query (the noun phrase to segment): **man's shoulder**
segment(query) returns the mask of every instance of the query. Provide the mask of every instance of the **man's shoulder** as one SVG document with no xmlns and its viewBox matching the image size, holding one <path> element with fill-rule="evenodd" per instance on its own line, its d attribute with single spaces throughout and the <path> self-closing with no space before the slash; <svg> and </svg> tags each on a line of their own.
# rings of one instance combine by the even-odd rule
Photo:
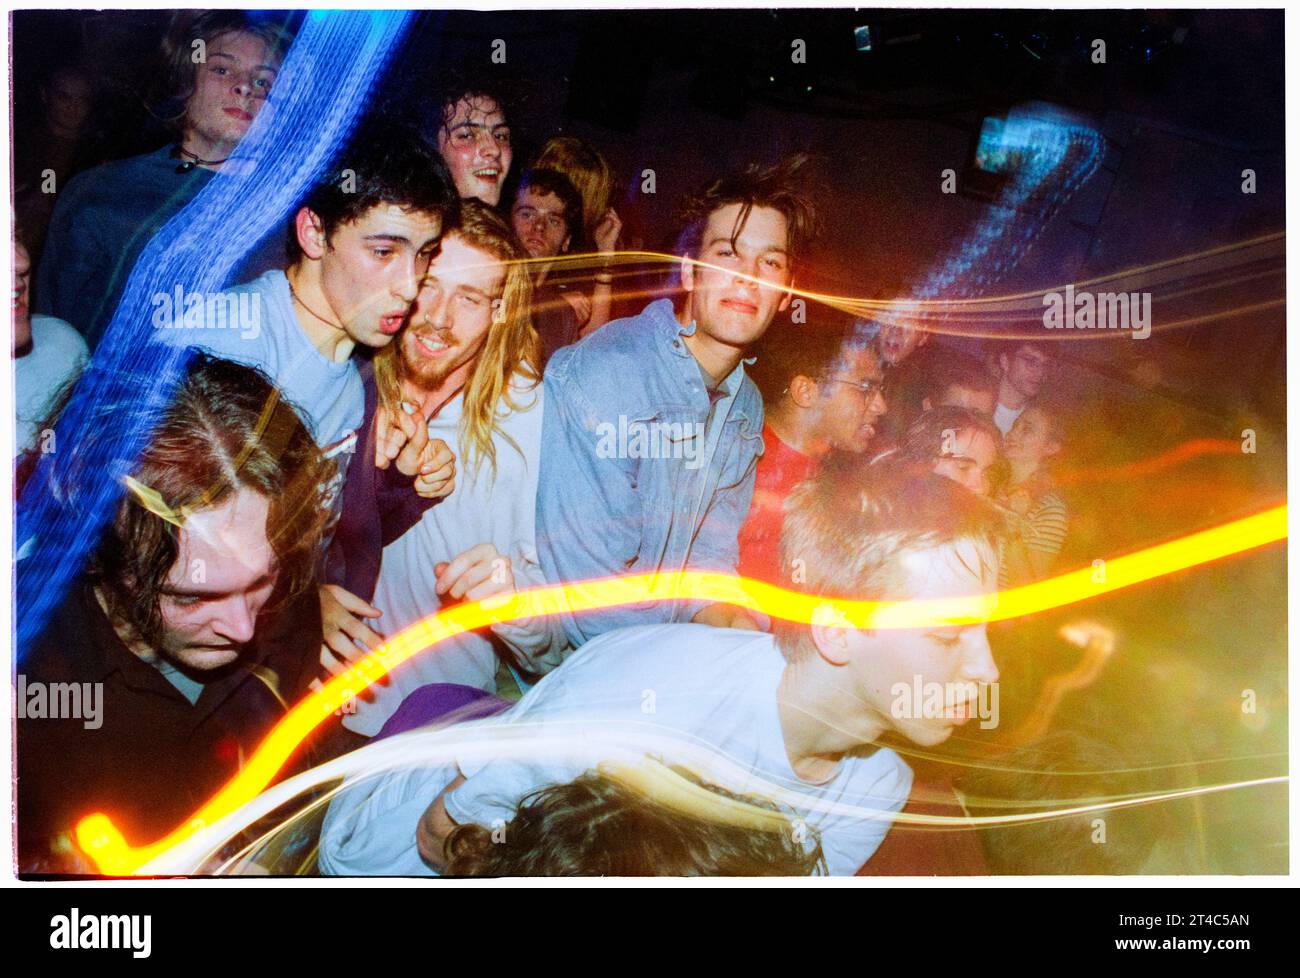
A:
<svg viewBox="0 0 1300 978">
<path fill-rule="evenodd" d="M 122 194 L 128 190 L 131 197 L 137 197 L 141 191 L 148 188 L 141 186 L 141 178 L 154 170 L 161 171 L 167 162 L 166 150 L 161 148 L 147 153 L 102 163 L 74 176 L 59 195 L 59 203 L 64 206 L 101 202 L 119 208 L 123 202 Z"/>
<path fill-rule="evenodd" d="M 590 672 L 599 683 L 601 675 L 615 671 L 627 675 L 643 675 L 660 680 L 692 682 L 704 676 L 731 672 L 733 663 L 743 661 L 755 666 L 774 663 L 772 656 L 780 655 L 770 634 L 683 622 L 625 627 L 603 633 L 578 649 L 556 673 L 568 669 L 571 677 Z"/>
<path fill-rule="evenodd" d="M 737 407 L 761 424 L 764 416 L 762 395 L 747 370 L 742 377 L 737 396 Z"/>
<path fill-rule="evenodd" d="M 76 329 L 64 320 L 52 316 L 36 314 L 31 316 L 31 326 L 36 348 L 55 355 L 58 359 L 65 360 L 87 359 L 89 353 L 86 341 Z"/>
<path fill-rule="evenodd" d="M 577 343 L 555 352 L 548 367 L 548 373 L 557 362 L 570 371 L 607 371 L 611 361 L 640 359 L 657 347 L 673 320 L 670 303 L 666 300 L 656 300 L 636 315 L 613 321 L 598 329 Z"/>
<path fill-rule="evenodd" d="M 92 637 L 106 622 L 94 599 L 90 586 L 84 579 L 77 579 L 70 585 L 62 600 L 50 617 L 50 626 L 24 651 L 16 671 L 28 682 L 79 682 L 101 679 L 108 669 L 111 648 L 101 646 Z"/>
<path fill-rule="evenodd" d="M 660 299 L 637 315 L 609 323 L 575 344 L 556 351 L 547 365 L 546 382 L 553 397 L 564 398 L 578 393 L 595 406 L 602 407 L 614 402 L 624 406 L 627 399 L 639 396 L 656 400 L 652 381 L 659 373 L 654 367 L 673 324 L 671 304 Z"/>
</svg>

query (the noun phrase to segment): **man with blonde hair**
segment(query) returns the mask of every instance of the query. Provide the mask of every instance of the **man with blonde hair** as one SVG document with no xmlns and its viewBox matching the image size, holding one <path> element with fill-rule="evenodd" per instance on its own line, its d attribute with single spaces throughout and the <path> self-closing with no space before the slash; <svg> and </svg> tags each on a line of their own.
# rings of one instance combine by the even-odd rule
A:
<svg viewBox="0 0 1300 978">
<path fill-rule="evenodd" d="M 415 846 L 424 864 L 440 871 L 448 862 L 444 842 L 457 826 L 505 824 L 519 800 L 545 785 L 564 783 L 610 759 L 611 750 L 643 749 L 670 764 L 680 761 L 665 744 L 674 736 L 724 757 L 749 773 L 728 790 L 781 794 L 808 827 L 819 832 L 830 873 L 851 875 L 873 854 L 911 790 L 911 771 L 895 752 L 876 743 L 889 732 L 923 747 L 939 745 L 972 716 L 997 674 L 983 622 L 918 621 L 910 627 L 858 627 L 829 605 L 812 623 L 778 621 L 773 634 L 684 623 L 624 628 L 590 641 L 495 722 L 487 735 L 507 739 L 510 728 L 571 733 L 572 747 L 540 760 L 464 750 L 453 773 L 442 767 L 421 784 L 388 782 L 412 800 L 442 791 L 419 819 Z M 818 598 L 913 602 L 922 608 L 934 599 L 965 598 L 996 592 L 998 516 L 980 499 L 951 481 L 914 469 L 834 456 L 791 495 L 782 541 L 783 563 L 805 566 L 799 587 Z M 392 854 L 409 829 L 410 808 L 370 830 L 393 842 L 373 849 Z M 405 863 L 382 866 L 384 871 L 420 872 L 410 852 Z"/>
<path fill-rule="evenodd" d="M 335 589 L 339 606 L 326 615 L 326 640 L 342 659 L 353 659 L 390 637 L 455 601 L 478 599 L 513 590 L 517 582 L 541 584 L 533 535 L 542 419 L 542 394 L 537 366 L 538 339 L 529 319 L 531 288 L 524 253 L 505 221 L 480 201 L 466 200 L 458 227 L 443 236 L 440 254 L 432 260 L 408 324 L 395 342 L 376 355 L 367 383 L 368 397 L 377 404 L 376 465 L 398 464 L 410 433 L 398 429 L 413 417 L 427 421 L 429 439 L 442 439 L 455 455 L 456 487 L 397 538 L 383 540 L 382 565 L 374 554 L 364 558 L 362 575 L 374 596 Z M 374 702 L 362 701 L 343 725 L 364 736 L 373 736 L 409 693 L 430 682 L 452 683 L 493 690 L 498 652 L 485 634 L 466 632 L 408 661 L 391 674 L 391 684 L 373 689 Z M 509 661 L 529 672 L 543 672 L 557 663 L 565 642 L 558 624 L 542 620 L 502 623 L 492 630 L 509 648 Z M 355 558 L 346 556 L 346 573 L 356 582 Z M 345 487 L 345 524 L 350 503 Z"/>
</svg>

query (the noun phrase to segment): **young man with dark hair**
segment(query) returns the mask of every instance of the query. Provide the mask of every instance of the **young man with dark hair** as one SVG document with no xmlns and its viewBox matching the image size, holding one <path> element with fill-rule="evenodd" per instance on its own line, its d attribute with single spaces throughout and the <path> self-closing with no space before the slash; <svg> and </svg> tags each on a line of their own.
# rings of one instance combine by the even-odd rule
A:
<svg viewBox="0 0 1300 978">
<path fill-rule="evenodd" d="M 751 505 L 756 461 L 762 450 L 762 403 L 741 362 L 790 300 L 796 261 L 805 256 L 814 230 L 815 211 L 796 188 L 802 158 L 771 167 L 752 166 L 713 182 L 685 206 L 680 268 L 685 301 L 678 311 L 667 298 L 651 303 L 640 315 L 607 325 L 555 355 L 548 364 L 537 518 L 539 554 L 548 581 L 572 583 L 624 574 L 677 574 L 688 569 L 734 572 L 738 558 L 738 531 Z M 614 627 L 658 621 L 692 621 L 736 627 L 759 627 L 751 614 L 694 599 L 674 603 L 630 606 L 563 618 L 575 646 Z"/>
<path fill-rule="evenodd" d="M 819 835 L 830 874 L 852 875 L 873 854 L 911 790 L 911 771 L 895 752 L 877 743 L 888 732 L 925 748 L 940 744 L 973 715 L 981 688 L 998 679 L 981 616 L 996 591 L 998 516 L 985 503 L 950 481 L 896 466 L 862 464 L 846 472 L 829 460 L 790 497 L 782 544 L 784 568 L 799 560 L 807 568 L 795 587 L 819 598 L 928 604 L 933 600 L 970 599 L 974 620 L 859 627 L 829 606 L 810 623 L 778 621 L 772 633 L 688 624 L 661 624 L 610 631 L 581 648 L 504 713 L 458 736 L 454 763 L 359 780 L 343 807 L 358 816 L 338 820 L 338 841 L 373 861 L 353 863 L 353 871 L 402 874 L 444 870 L 451 855 L 444 843 L 460 825 L 503 825 L 515 816 L 519 802 L 542 787 L 566 783 L 603 764 L 626 764 L 647 756 L 703 774 L 710 783 L 776 801 Z M 924 704 L 899 695 L 921 686 Z M 336 845 L 327 826 L 323 846 Z"/>
<path fill-rule="evenodd" d="M 268 98 L 289 40 L 281 22 L 239 10 L 214 10 L 185 16 L 164 44 L 168 97 L 158 111 L 175 133 L 177 141 L 148 154 L 105 164 L 78 175 L 59 193 L 37 272 L 36 310 L 68 322 L 84 335 L 93 350 L 112 317 L 137 257 L 153 235 L 194 198 L 230 158 Z M 279 242 L 267 240 L 246 259 L 243 268 L 254 274 L 275 265 Z"/>
<path fill-rule="evenodd" d="M 533 322 L 541 343 L 542 366 L 555 351 L 580 339 L 582 324 L 574 304 L 587 304 L 586 297 L 567 288 L 564 281 L 551 274 L 551 263 L 543 261 L 567 253 L 583 236 L 583 213 L 581 197 L 568 178 L 554 170 L 532 168 L 522 175 L 511 213 L 512 227 L 534 261 L 530 266 L 533 276 Z"/>
<path fill-rule="evenodd" d="M 169 343 L 198 346 L 265 371 L 298 409 L 317 442 L 331 456 L 350 453 L 363 414 L 364 394 L 352 353 L 358 346 L 376 348 L 387 345 L 403 326 L 441 236 L 458 218 L 459 202 L 430 155 L 400 129 L 378 128 L 361 133 L 327 178 L 314 189 L 294 216 L 290 244 L 293 261 L 286 270 L 273 270 L 223 295 L 233 300 L 215 304 L 198 329 L 154 315 L 160 338 Z"/>
<path fill-rule="evenodd" d="M 326 516 L 318 497 L 331 469 L 296 414 L 263 375 L 247 367 L 199 355 L 193 360 L 126 485 L 126 491 L 89 562 L 45 632 L 18 664 L 20 696 L 17 732 L 19 858 L 25 872 L 84 871 L 66 837 L 79 817 L 99 811 L 110 815 L 132 845 L 150 842 L 176 827 L 232 776 L 291 701 L 304 694 L 319 643 L 320 625 L 313 579 Z M 93 440 L 111 438 L 135 408 L 126 402 L 105 409 L 99 430 L 85 432 L 64 451 L 76 452 Z M 61 486 L 73 504 L 94 486 Z"/>
<path fill-rule="evenodd" d="M 397 474 L 386 481 L 391 491 L 385 510 L 405 528 L 419 518 L 420 499 L 443 496 L 453 487 L 454 458 L 444 441 L 426 438 L 413 418 L 388 414 L 382 431 L 362 431 L 366 400 L 362 377 L 351 355 L 357 347 L 379 348 L 388 345 L 405 324 L 441 235 L 459 219 L 459 201 L 433 157 L 403 130 L 377 125 L 360 132 L 329 178 L 315 187 L 295 216 L 289 251 L 295 257 L 288 269 L 271 271 L 233 292 L 236 302 L 214 306 L 217 318 L 198 330 L 167 330 L 164 340 L 203 347 L 221 356 L 259 368 L 272 377 L 340 473 L 323 502 L 337 515 L 343 503 L 343 485 L 358 441 L 394 447 L 383 462 L 396 461 Z M 323 670 L 340 672 L 356 649 L 328 627 L 319 654 Z M 320 592 L 321 610 L 327 622 L 349 610 L 340 608 L 337 594 L 324 585 Z M 393 478 L 405 481 L 411 504 L 391 505 Z M 240 322 L 232 321 L 231 308 L 238 308 Z"/>
<path fill-rule="evenodd" d="M 1047 344 L 1029 342 L 1022 342 L 1009 345 L 997 354 L 999 386 L 993 418 L 1002 434 L 1006 436 L 1029 402 L 1039 393 L 1052 364 L 1052 359 Z"/>
<path fill-rule="evenodd" d="M 875 425 L 887 408 L 881 389 L 882 374 L 874 351 L 847 318 L 819 308 L 805 325 L 779 323 L 773 326 L 755 348 L 756 360 L 749 370 L 764 400 L 763 454 L 757 465 L 753 503 L 739 536 L 739 573 L 771 583 L 781 583 L 779 549 L 784 502 L 795 486 L 812 475 L 819 460 L 830 451 L 866 452 L 875 433 Z"/>
<path fill-rule="evenodd" d="M 990 478 L 995 465 L 1001 457 L 1002 442 L 998 431 L 989 416 L 959 407 L 943 406 L 923 412 L 905 431 L 897 450 L 887 456 L 902 462 L 913 464 L 958 483 L 977 495 L 988 497 L 991 488 Z"/>
<path fill-rule="evenodd" d="M 937 407 L 960 407 L 992 418 L 997 402 L 998 381 L 981 365 L 963 354 L 951 353 L 934 360 L 921 406 L 925 412 Z"/>
<path fill-rule="evenodd" d="M 742 797 L 717 786 L 701 784 L 687 772 L 661 770 L 669 798 L 646 793 L 612 775 L 590 772 L 570 783 L 542 789 L 522 801 L 499 842 L 492 830 L 473 824 L 458 826 L 448 840 L 449 876 L 544 877 L 614 876 L 619 877 L 714 877 L 809 876 L 821 868 L 820 845 L 806 845 L 792 821 L 763 799 Z"/>
<path fill-rule="evenodd" d="M 475 198 L 492 207 L 500 205 L 502 191 L 509 174 L 513 157 L 512 135 L 506 116 L 505 101 L 499 93 L 488 91 L 476 81 L 461 77 L 449 77 L 438 81 L 432 101 L 426 102 L 421 127 L 431 129 L 437 152 L 447 165 L 458 193 L 463 198 Z"/>
</svg>

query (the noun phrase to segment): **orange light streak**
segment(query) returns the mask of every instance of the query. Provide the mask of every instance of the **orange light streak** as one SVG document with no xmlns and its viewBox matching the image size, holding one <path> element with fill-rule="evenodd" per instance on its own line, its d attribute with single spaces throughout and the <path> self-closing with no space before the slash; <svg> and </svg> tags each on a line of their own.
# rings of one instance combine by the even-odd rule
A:
<svg viewBox="0 0 1300 978">
<path fill-rule="evenodd" d="M 790 621 L 827 624 L 846 623 L 859 628 L 916 628 L 1004 620 L 1066 606 L 1276 542 L 1287 538 L 1287 508 L 1284 504 L 1264 512 L 1107 561 L 1103 575 L 1089 567 L 1003 592 L 955 598 L 888 602 L 840 600 L 792 592 L 761 582 L 713 572 L 685 572 L 679 575 L 637 575 L 531 589 L 510 596 L 462 604 L 437 613 L 398 634 L 346 672 L 335 677 L 297 704 L 271 731 L 240 772 L 184 824 L 157 842 L 137 847 L 129 845 L 108 816 L 97 812 L 81 819 L 74 830 L 77 843 L 105 875 L 132 875 L 140 866 L 256 797 L 272 780 L 297 747 L 322 722 L 362 690 L 411 657 L 456 634 L 498 622 L 570 611 L 576 613 L 634 603 L 688 598 L 735 604 Z"/>
</svg>

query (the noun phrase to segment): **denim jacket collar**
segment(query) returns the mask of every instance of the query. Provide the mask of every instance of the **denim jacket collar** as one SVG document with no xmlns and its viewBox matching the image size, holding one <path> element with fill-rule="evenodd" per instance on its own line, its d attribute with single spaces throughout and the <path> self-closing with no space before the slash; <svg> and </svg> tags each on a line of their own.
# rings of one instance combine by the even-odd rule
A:
<svg viewBox="0 0 1300 978">
<path fill-rule="evenodd" d="M 657 335 L 661 338 L 662 347 L 681 361 L 690 371 L 683 370 L 683 374 L 698 376 L 701 372 L 697 361 L 682 337 L 693 336 L 697 327 L 693 319 L 688 325 L 682 325 L 676 316 L 671 300 L 664 298 L 650 303 L 642 313 L 655 323 Z M 751 421 L 757 421 L 746 408 L 745 399 L 738 397 L 745 379 L 745 366 L 755 363 L 755 357 L 744 358 L 720 384 L 725 400 L 731 400 L 733 416 Z"/>
</svg>

